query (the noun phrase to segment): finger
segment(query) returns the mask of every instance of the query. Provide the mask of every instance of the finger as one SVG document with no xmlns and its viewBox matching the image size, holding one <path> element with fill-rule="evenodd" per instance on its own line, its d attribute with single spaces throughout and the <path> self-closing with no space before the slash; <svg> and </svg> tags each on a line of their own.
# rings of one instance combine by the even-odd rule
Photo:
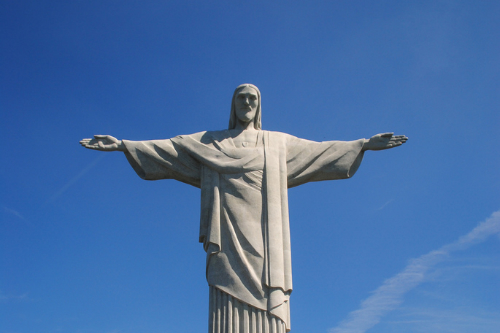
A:
<svg viewBox="0 0 500 333">
<path fill-rule="evenodd" d="M 394 133 L 392 132 L 388 132 L 380 134 L 381 137 L 392 137 Z"/>
<path fill-rule="evenodd" d="M 105 139 L 109 136 L 107 135 L 94 135 L 94 138 L 99 139 Z"/>
</svg>

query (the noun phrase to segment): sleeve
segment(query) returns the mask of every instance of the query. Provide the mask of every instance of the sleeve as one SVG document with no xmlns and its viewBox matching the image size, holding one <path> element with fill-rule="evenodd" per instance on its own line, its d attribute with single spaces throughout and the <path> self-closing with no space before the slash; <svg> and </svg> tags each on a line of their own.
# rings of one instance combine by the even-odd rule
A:
<svg viewBox="0 0 500 333">
<path fill-rule="evenodd" d="M 336 141 L 316 142 L 289 136 L 286 143 L 287 155 L 287 166 L 288 186 L 289 188 L 309 182 L 327 180 L 345 179 L 352 177 L 357 170 L 362 160 L 364 153 L 362 149 L 364 143 L 364 139 L 352 141 Z"/>
<path fill-rule="evenodd" d="M 199 188 L 200 186 L 201 168 L 200 163 L 191 156 L 187 151 L 170 139 L 165 140 L 139 141 L 134 141 L 122 140 L 126 148 L 125 155 L 138 176 L 146 180 L 173 179 L 186 183 Z"/>
</svg>

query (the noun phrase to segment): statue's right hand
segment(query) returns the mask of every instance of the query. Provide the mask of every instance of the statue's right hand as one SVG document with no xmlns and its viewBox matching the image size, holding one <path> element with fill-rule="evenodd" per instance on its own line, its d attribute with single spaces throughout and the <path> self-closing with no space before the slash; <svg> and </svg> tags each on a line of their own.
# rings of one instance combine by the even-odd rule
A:
<svg viewBox="0 0 500 333">
<path fill-rule="evenodd" d="M 81 139 L 80 144 L 84 147 L 90 149 L 104 151 L 124 151 L 125 149 L 123 144 L 121 140 L 119 140 L 112 136 L 108 135 L 94 135 L 94 139 Z"/>
</svg>

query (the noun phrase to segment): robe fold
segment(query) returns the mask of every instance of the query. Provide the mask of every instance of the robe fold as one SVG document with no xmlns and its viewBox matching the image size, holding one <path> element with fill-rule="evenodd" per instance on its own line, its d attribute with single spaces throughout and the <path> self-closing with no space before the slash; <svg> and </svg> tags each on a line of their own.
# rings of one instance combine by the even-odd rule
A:
<svg viewBox="0 0 500 333">
<path fill-rule="evenodd" d="M 338 141 L 316 142 L 302 139 L 280 132 L 259 131 L 256 144 L 245 148 L 237 148 L 232 139 L 231 131 L 226 130 L 178 136 L 171 139 L 147 141 L 123 141 L 126 148 L 125 155 L 137 174 L 145 180 L 174 179 L 201 188 L 200 240 L 207 254 L 206 276 L 208 284 L 253 307 L 264 310 L 281 319 L 290 331 L 289 296 L 292 290 L 292 279 L 287 189 L 308 182 L 349 178 L 357 171 L 363 156 L 363 139 L 348 142 Z"/>
</svg>

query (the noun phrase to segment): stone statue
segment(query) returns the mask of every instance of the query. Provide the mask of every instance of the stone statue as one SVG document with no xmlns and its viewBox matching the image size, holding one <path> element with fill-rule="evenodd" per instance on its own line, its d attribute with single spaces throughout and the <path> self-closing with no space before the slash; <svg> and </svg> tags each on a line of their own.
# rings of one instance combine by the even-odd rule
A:
<svg viewBox="0 0 500 333">
<path fill-rule="evenodd" d="M 93 139 L 82 139 L 81 145 L 90 149 L 105 151 L 122 151 L 138 175 L 145 180 L 174 179 L 201 188 L 201 218 L 199 239 L 207 254 L 206 276 L 210 289 L 209 312 L 209 333 L 230 332 L 288 332 L 290 328 L 289 301 L 292 285 L 287 189 L 308 182 L 349 178 L 357 171 L 366 150 L 380 150 L 400 146 L 409 139 L 403 135 L 395 136 L 391 133 L 378 134 L 370 138 L 347 142 L 338 141 L 316 142 L 302 139 L 283 133 L 261 130 L 261 93 L 255 85 L 244 84 L 237 87 L 233 96 L 228 130 L 195 133 L 164 140 L 138 141 L 119 140 L 109 135 L 95 135 Z"/>
</svg>

